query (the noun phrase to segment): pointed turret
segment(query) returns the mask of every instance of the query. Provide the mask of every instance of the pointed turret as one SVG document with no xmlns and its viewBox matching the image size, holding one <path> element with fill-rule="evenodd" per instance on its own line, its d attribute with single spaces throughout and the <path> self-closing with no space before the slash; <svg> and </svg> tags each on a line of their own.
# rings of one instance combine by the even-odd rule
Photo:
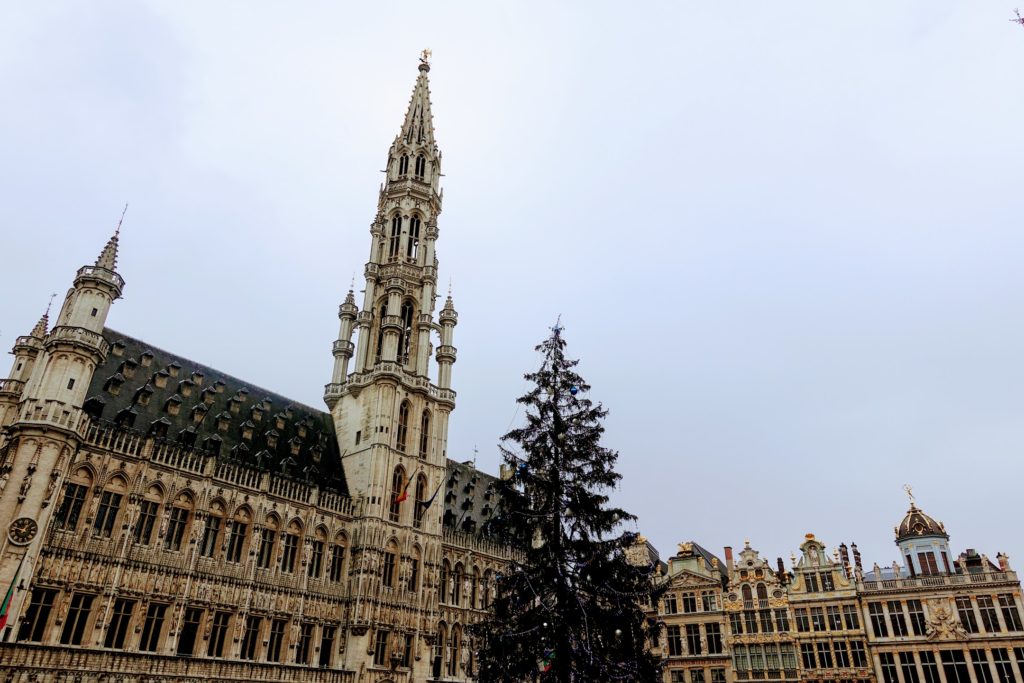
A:
<svg viewBox="0 0 1024 683">
<path fill-rule="evenodd" d="M 30 334 L 31 337 L 42 340 L 46 335 L 49 328 L 49 318 L 50 306 L 48 305 L 46 310 L 34 327 Z"/>
<path fill-rule="evenodd" d="M 108 241 L 95 262 L 95 267 L 103 268 L 112 272 L 116 271 L 116 266 L 118 247 L 119 233 L 120 225 L 117 230 Z"/>
<path fill-rule="evenodd" d="M 429 60 L 429 51 L 425 50 L 420 60 L 419 69 L 419 75 L 417 79 L 397 142 L 401 141 L 413 147 L 425 147 L 432 152 L 436 151 L 434 136 L 433 121 L 431 110 L 428 74 L 430 70 Z"/>
</svg>

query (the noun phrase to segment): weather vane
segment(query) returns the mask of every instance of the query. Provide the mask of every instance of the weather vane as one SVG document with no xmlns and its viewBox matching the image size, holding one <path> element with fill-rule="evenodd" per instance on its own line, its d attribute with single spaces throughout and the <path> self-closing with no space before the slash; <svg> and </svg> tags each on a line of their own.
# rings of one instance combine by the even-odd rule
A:
<svg viewBox="0 0 1024 683">
<path fill-rule="evenodd" d="M 912 504 L 916 501 L 912 492 L 912 488 L 910 484 L 905 484 L 903 488 L 908 496 L 909 499 Z"/>
<path fill-rule="evenodd" d="M 420 62 L 425 65 L 429 65 L 429 61 L 432 55 L 432 51 L 428 48 L 423 50 L 422 51 L 420 57 Z"/>
<path fill-rule="evenodd" d="M 128 207 L 128 203 L 126 203 L 118 223 L 115 233 L 116 236 L 119 236 L 120 231 L 123 221 L 125 215 Z"/>
<path fill-rule="evenodd" d="M 46 311 L 46 315 L 48 316 L 50 312 L 52 305 L 53 300 L 54 300 L 57 295 L 57 293 L 52 293 L 50 297 L 48 305 Z"/>
</svg>

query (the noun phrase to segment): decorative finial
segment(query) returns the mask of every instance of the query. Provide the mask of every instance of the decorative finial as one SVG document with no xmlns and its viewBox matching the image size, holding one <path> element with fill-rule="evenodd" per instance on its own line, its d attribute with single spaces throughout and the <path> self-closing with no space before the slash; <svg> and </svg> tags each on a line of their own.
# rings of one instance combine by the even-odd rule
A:
<svg viewBox="0 0 1024 683">
<path fill-rule="evenodd" d="M 429 49 L 423 49 L 420 55 L 420 59 L 419 70 L 423 72 L 429 72 L 430 68 L 430 59 L 433 52 Z"/>
<path fill-rule="evenodd" d="M 448 291 L 447 295 L 449 299 L 451 298 L 452 294 L 452 278 L 450 275 L 449 280 L 448 287 Z"/>
<path fill-rule="evenodd" d="M 350 292 L 354 290 L 355 272 L 353 271 L 350 283 Z"/>
<path fill-rule="evenodd" d="M 909 484 L 905 484 L 903 488 L 908 496 L 911 506 L 915 506 L 915 498 L 912 492 L 912 486 Z"/>
<path fill-rule="evenodd" d="M 555 325 L 551 329 L 556 335 L 561 333 L 560 332 L 564 329 L 561 325 L 560 321 L 561 317 L 561 314 L 558 314 Z"/>
<path fill-rule="evenodd" d="M 123 210 L 115 231 L 115 237 L 119 237 L 120 230 L 128 207 L 127 201 Z"/>
<path fill-rule="evenodd" d="M 51 311 L 52 303 L 57 295 L 57 293 L 51 293 L 48 304 L 44 315 L 48 317 Z"/>
</svg>

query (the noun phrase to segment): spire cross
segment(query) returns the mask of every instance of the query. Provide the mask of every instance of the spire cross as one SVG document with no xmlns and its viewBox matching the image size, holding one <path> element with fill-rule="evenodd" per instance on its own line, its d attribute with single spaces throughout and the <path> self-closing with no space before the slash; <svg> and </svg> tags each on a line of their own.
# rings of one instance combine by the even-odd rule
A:
<svg viewBox="0 0 1024 683">
<path fill-rule="evenodd" d="M 127 201 L 123 210 L 115 231 L 115 237 L 119 236 L 120 231 L 123 221 L 125 215 L 128 207 Z"/>
<path fill-rule="evenodd" d="M 906 483 L 903 487 L 912 505 L 915 503 L 915 498 L 912 492 L 912 486 Z"/>
</svg>

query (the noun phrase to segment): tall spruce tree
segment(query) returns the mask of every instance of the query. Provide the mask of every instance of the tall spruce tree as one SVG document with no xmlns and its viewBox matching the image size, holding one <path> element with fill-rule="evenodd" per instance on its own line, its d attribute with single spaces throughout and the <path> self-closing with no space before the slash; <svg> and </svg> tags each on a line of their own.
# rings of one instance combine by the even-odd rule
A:
<svg viewBox="0 0 1024 683">
<path fill-rule="evenodd" d="M 648 642 L 656 626 L 646 620 L 641 604 L 654 604 L 661 591 L 655 587 L 653 561 L 631 562 L 625 553 L 638 536 L 621 531 L 622 524 L 636 517 L 609 505 L 607 493 L 622 477 L 612 469 L 618 454 L 600 445 L 606 410 L 586 397 L 590 387 L 574 370 L 579 361 L 566 359 L 562 329 L 557 324 L 550 337 L 536 348 L 545 357 L 539 371 L 524 375 L 534 386 L 517 401 L 525 407 L 526 424 L 503 436 L 501 449 L 506 466 L 498 488 L 501 495 L 500 515 L 493 523 L 495 533 L 522 551 L 498 577 L 488 618 L 474 628 L 479 645 L 479 682 L 486 683 L 660 681 L 661 661 L 647 651 Z"/>
</svg>

